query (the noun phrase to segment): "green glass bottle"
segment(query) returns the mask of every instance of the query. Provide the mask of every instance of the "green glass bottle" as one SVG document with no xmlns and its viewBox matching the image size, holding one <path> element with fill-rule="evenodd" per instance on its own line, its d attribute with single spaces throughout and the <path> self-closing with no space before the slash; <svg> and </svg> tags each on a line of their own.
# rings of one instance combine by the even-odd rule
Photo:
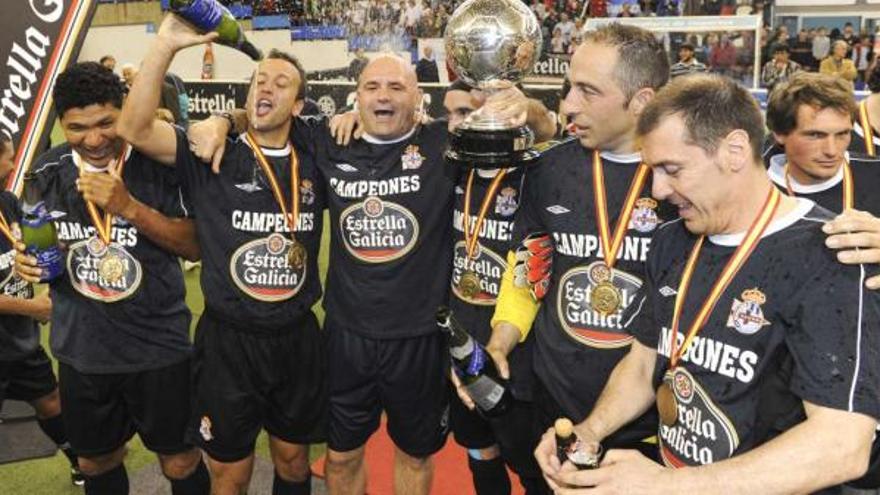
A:
<svg viewBox="0 0 880 495">
<path fill-rule="evenodd" d="M 216 0 L 170 0 L 171 10 L 191 23 L 202 32 L 216 31 L 219 35 L 217 42 L 240 50 L 255 60 L 262 60 L 262 54 L 259 49 L 247 40 L 243 30 L 232 14 L 221 4 Z"/>
<path fill-rule="evenodd" d="M 36 258 L 38 267 L 42 270 L 40 280 L 42 282 L 47 282 L 58 277 L 63 272 L 63 254 L 59 246 L 54 221 L 40 195 L 38 188 L 34 187 L 32 175 L 28 175 L 25 179 L 22 210 L 23 214 L 20 225 L 22 240 L 26 247 L 26 252 Z"/>
</svg>

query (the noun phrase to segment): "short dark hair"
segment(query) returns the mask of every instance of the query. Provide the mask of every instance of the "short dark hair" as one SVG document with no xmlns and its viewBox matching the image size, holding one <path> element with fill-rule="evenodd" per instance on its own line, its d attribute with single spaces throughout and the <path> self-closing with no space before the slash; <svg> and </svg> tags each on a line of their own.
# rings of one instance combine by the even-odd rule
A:
<svg viewBox="0 0 880 495">
<path fill-rule="evenodd" d="M 119 78 L 109 69 L 96 62 L 81 62 L 71 66 L 59 75 L 56 79 L 52 94 L 56 113 L 59 118 L 63 117 L 66 111 L 73 108 L 84 108 L 95 104 L 99 105 L 110 104 L 117 108 L 121 109 L 126 90 Z"/>
<path fill-rule="evenodd" d="M 788 81 L 776 85 L 769 98 L 766 111 L 768 128 L 775 133 L 786 135 L 793 131 L 797 126 L 797 114 L 801 105 L 808 105 L 821 109 L 831 108 L 852 115 L 857 109 L 851 86 L 838 76 L 811 72 L 797 72 Z"/>
<path fill-rule="evenodd" d="M 102 56 L 99 60 L 99 63 L 102 65 L 107 61 L 111 59 L 116 60 L 114 59 L 116 58 L 111 55 L 104 55 L 106 56 Z"/>
<path fill-rule="evenodd" d="M 761 163 L 761 147 L 764 136 L 764 123 L 759 105 L 749 92 L 731 79 L 716 75 L 694 74 L 684 78 L 676 78 L 661 90 L 657 94 L 646 106 L 639 118 L 637 126 L 637 135 L 643 137 L 657 128 L 663 118 L 672 115 L 679 115 L 683 119 L 687 133 L 686 142 L 696 145 L 708 153 L 715 155 L 722 139 L 734 130 L 743 130 L 748 134 L 753 158 L 757 163 Z"/>
<path fill-rule="evenodd" d="M 685 42 L 680 45 L 679 50 L 684 50 L 695 51 L 695 49 L 694 45 L 689 42 Z"/>
<path fill-rule="evenodd" d="M 455 91 L 462 91 L 469 92 L 474 88 L 467 83 L 461 79 L 458 79 L 452 83 L 446 90 L 446 92 Z"/>
<path fill-rule="evenodd" d="M 639 27 L 617 23 L 611 23 L 586 33 L 583 41 L 615 47 L 618 55 L 617 63 L 614 71 L 615 77 L 628 101 L 640 90 L 646 88 L 657 90 L 666 84 L 669 79 L 670 68 L 668 58 L 664 47 L 651 32 Z"/>
<path fill-rule="evenodd" d="M 783 43 L 778 43 L 773 46 L 772 54 L 773 53 L 774 54 L 782 52 L 788 53 L 789 52 L 789 48 L 787 44 Z"/>
<path fill-rule="evenodd" d="M 274 59 L 283 60 L 294 66 L 298 72 L 300 77 L 300 85 L 297 94 L 297 100 L 304 100 L 307 92 L 307 74 L 301 63 L 296 56 L 277 49 L 271 49 L 265 59 Z"/>
</svg>

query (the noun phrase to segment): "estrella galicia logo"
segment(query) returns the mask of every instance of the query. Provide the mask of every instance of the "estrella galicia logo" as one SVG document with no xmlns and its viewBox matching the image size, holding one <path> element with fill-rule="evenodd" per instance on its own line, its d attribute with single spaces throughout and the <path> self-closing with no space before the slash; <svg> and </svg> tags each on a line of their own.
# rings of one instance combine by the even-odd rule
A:
<svg viewBox="0 0 880 495">
<path fill-rule="evenodd" d="M 299 292 L 305 282 L 308 263 L 299 268 L 293 267 L 288 258 L 288 251 L 292 244 L 291 240 L 279 233 L 273 233 L 266 237 L 253 240 L 240 246 L 231 257 L 229 267 L 232 280 L 240 290 L 253 299 L 268 302 L 275 302 L 290 299 Z"/>
<path fill-rule="evenodd" d="M 345 248 L 356 258 L 367 263 L 382 263 L 401 258 L 411 251 L 418 239 L 419 225 L 414 215 L 403 206 L 372 196 L 366 198 L 363 202 L 354 204 L 345 209 L 340 216 L 340 229 Z"/>
<path fill-rule="evenodd" d="M 478 305 L 495 305 L 500 289 L 501 279 L 507 265 L 505 259 L 498 254 L 479 243 L 476 247 L 473 260 L 467 257 L 467 249 L 464 241 L 459 241 L 454 248 L 454 255 L 451 285 L 454 294 L 461 299 L 471 304 Z M 480 292 L 469 299 L 459 288 L 459 284 L 462 274 L 468 271 L 476 273 L 480 279 Z"/>
<path fill-rule="evenodd" d="M 118 301 L 129 297 L 138 289 L 142 282 L 143 270 L 140 262 L 136 259 L 124 248 L 115 242 L 106 247 L 94 237 L 77 242 L 71 245 L 67 254 L 67 269 L 72 287 L 78 292 L 86 297 L 106 303 Z M 101 263 L 107 257 L 116 257 L 122 265 L 121 277 L 111 282 L 102 277 L 100 271 Z M 99 247 L 95 246 L 100 243 Z"/>
<path fill-rule="evenodd" d="M 635 276 L 615 268 L 612 269 L 613 276 L 611 281 L 620 293 L 622 303 L 615 313 L 607 315 L 594 311 L 590 303 L 590 297 L 593 289 L 600 281 L 595 278 L 593 269 L 606 268 L 603 261 L 597 261 L 585 266 L 577 266 L 563 274 L 558 284 L 557 303 L 557 315 L 564 330 L 575 340 L 590 347 L 601 348 L 615 348 L 629 345 L 633 337 L 624 329 L 622 318 L 624 309 L 634 300 L 636 293 L 642 284 L 642 280 Z"/>
</svg>

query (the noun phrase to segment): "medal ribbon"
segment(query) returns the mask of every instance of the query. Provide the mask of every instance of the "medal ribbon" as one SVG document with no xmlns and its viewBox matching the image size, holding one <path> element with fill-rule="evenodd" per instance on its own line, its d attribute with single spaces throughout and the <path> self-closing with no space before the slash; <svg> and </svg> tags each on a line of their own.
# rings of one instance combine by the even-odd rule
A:
<svg viewBox="0 0 880 495">
<path fill-rule="evenodd" d="M 849 163 L 845 160 L 843 167 L 843 182 L 842 187 L 843 191 L 842 206 L 844 210 L 854 208 L 854 181 Z M 787 162 L 784 168 L 784 172 L 786 191 L 788 195 L 793 197 L 795 196 L 791 184 L 789 170 L 789 165 Z"/>
<path fill-rule="evenodd" d="M 867 99 L 863 99 L 859 105 L 859 117 L 860 125 L 862 128 L 866 151 L 869 156 L 874 157 L 876 156 L 875 146 L 873 140 L 873 130 L 869 121 L 867 105 Z"/>
<path fill-rule="evenodd" d="M 0 209 L 0 231 L 10 242 L 14 246 L 17 240 L 13 234 L 8 222 L 3 213 Z"/>
<path fill-rule="evenodd" d="M 610 233 L 606 191 L 604 179 L 604 175 L 600 153 L 594 149 L 593 156 L 593 185 L 595 201 L 596 216 L 600 237 L 600 241 L 606 266 L 612 269 L 616 262 L 617 256 L 625 235 L 637 197 L 644 187 L 650 168 L 644 163 L 640 164 L 631 183 L 620 212 L 614 231 L 613 239 Z"/>
<path fill-rule="evenodd" d="M 473 255 L 477 244 L 480 230 L 487 214 L 488 208 L 501 182 L 507 173 L 507 169 L 501 169 L 493 179 L 487 192 L 483 199 L 473 231 L 471 233 L 470 224 L 470 208 L 472 188 L 475 174 L 475 170 L 471 170 L 466 187 L 464 202 L 463 225 L 467 256 L 469 260 L 473 259 Z"/>
<path fill-rule="evenodd" d="M 705 236 L 700 236 L 693 247 L 688 259 L 679 284 L 674 306 L 671 333 L 669 370 L 674 369 L 678 361 L 688 348 L 697 334 L 705 324 L 719 299 L 755 248 L 760 240 L 763 233 L 771 221 L 777 209 L 781 199 L 781 192 L 774 185 L 769 193 L 760 213 L 753 222 L 741 243 L 728 261 L 700 308 L 686 335 L 685 339 L 680 349 L 676 348 L 677 338 L 682 310 L 690 283 Z"/>
<path fill-rule="evenodd" d="M 98 208 L 92 201 L 85 201 L 88 214 L 92 222 L 101 241 L 107 246 L 111 245 L 112 235 L 112 215 L 109 213 L 100 213 Z M 130 148 L 127 142 L 123 147 L 116 161 L 116 165 L 117 172 L 121 179 L 126 162 L 126 156 Z M 80 157 L 77 164 L 81 176 L 84 171 L 84 163 Z M 75 159 L 79 156 L 74 154 Z"/>
<path fill-rule="evenodd" d="M 249 131 L 244 136 L 246 140 L 254 152 L 257 161 L 268 180 L 274 196 L 285 218 L 291 233 L 291 238 L 294 238 L 299 212 L 299 164 L 298 157 L 294 149 L 291 148 L 290 158 L 291 174 L 291 188 L 292 194 L 290 210 L 288 210 L 284 197 L 277 178 L 262 150 Z"/>
</svg>

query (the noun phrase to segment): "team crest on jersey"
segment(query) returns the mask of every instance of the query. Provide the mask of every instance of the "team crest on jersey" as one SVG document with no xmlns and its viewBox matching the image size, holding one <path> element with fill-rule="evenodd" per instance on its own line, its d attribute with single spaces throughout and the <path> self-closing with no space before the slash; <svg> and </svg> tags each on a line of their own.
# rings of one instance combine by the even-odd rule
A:
<svg viewBox="0 0 880 495">
<path fill-rule="evenodd" d="M 491 306 L 495 304 L 500 288 L 502 276 L 507 266 L 505 259 L 497 253 L 478 243 L 474 252 L 473 259 L 469 259 L 467 255 L 467 249 L 464 241 L 458 241 L 454 247 L 454 256 L 451 283 L 452 291 L 457 297 L 470 304 Z M 480 278 L 480 293 L 468 298 L 460 289 L 459 284 L 462 274 L 468 271 L 473 272 Z"/>
<path fill-rule="evenodd" d="M 606 315 L 594 311 L 590 303 L 590 298 L 593 288 L 601 282 L 608 279 L 608 267 L 600 260 L 585 266 L 577 266 L 564 273 L 560 279 L 557 292 L 557 315 L 562 327 L 571 338 L 580 343 L 595 348 L 615 348 L 629 345 L 633 338 L 626 330 L 622 321 L 623 311 L 634 300 L 636 293 L 643 283 L 638 277 L 615 268 L 611 268 L 611 281 L 619 292 L 622 303 L 616 312 Z"/>
<path fill-rule="evenodd" d="M 229 266 L 231 277 L 238 288 L 251 298 L 266 302 L 275 302 L 289 299 L 298 293 L 305 282 L 308 262 L 299 267 L 292 266 L 288 256 L 292 243 L 290 239 L 279 233 L 273 233 L 266 237 L 253 240 L 242 245 L 232 255 Z"/>
<path fill-rule="evenodd" d="M 713 401 L 711 397 L 687 369 L 679 365 L 672 373 L 667 373 L 663 380 L 667 385 L 671 384 L 677 408 L 677 420 L 671 427 L 660 423 L 658 434 L 662 459 L 667 466 L 676 468 L 711 464 L 731 457 L 739 445 L 740 441 L 736 428 L 725 414 Z"/>
<path fill-rule="evenodd" d="M 629 227 L 643 233 L 647 233 L 653 231 L 661 221 L 658 216 L 656 210 L 658 206 L 658 202 L 651 198 L 644 197 L 636 200 L 632 214 Z"/>
<path fill-rule="evenodd" d="M 315 199 L 314 185 L 312 181 L 308 179 L 302 179 L 300 183 L 300 191 L 301 203 L 307 205 L 311 205 L 314 203 Z"/>
<path fill-rule="evenodd" d="M 204 441 L 210 441 L 214 438 L 211 430 L 212 428 L 212 422 L 208 416 L 203 416 L 200 421 L 199 432 L 202 437 Z"/>
<path fill-rule="evenodd" d="M 142 264 L 122 246 L 114 241 L 108 246 L 104 245 L 102 241 L 93 236 L 88 239 L 77 242 L 71 245 L 67 254 L 66 266 L 72 287 L 81 294 L 91 299 L 107 303 L 118 301 L 131 296 L 141 285 L 143 274 Z M 113 263 L 117 269 L 102 273 L 102 267 L 107 259 L 112 259 Z M 103 276 L 110 278 L 108 274 L 114 272 L 115 280 L 109 281 Z"/>
<path fill-rule="evenodd" d="M 408 145 L 401 157 L 402 170 L 414 170 L 420 168 L 425 159 L 425 157 L 421 154 L 418 145 Z"/>
<path fill-rule="evenodd" d="M 756 288 L 744 290 L 741 296 L 742 300 L 734 299 L 730 313 L 727 322 L 727 327 L 732 328 L 745 335 L 751 335 L 757 333 L 762 327 L 770 325 L 769 321 L 765 319 L 761 306 L 766 302 L 766 298 L 765 294 Z"/>
<path fill-rule="evenodd" d="M 361 203 L 355 203 L 344 210 L 340 216 L 340 230 L 346 249 L 356 258 L 367 263 L 382 263 L 403 257 L 415 246 L 419 233 L 419 223 L 413 214 L 403 206 L 371 195 Z"/>
<path fill-rule="evenodd" d="M 505 217 L 511 216 L 516 212 L 518 205 L 516 197 L 518 193 L 516 189 L 512 187 L 505 187 L 497 194 L 496 201 L 495 213 Z"/>
</svg>

